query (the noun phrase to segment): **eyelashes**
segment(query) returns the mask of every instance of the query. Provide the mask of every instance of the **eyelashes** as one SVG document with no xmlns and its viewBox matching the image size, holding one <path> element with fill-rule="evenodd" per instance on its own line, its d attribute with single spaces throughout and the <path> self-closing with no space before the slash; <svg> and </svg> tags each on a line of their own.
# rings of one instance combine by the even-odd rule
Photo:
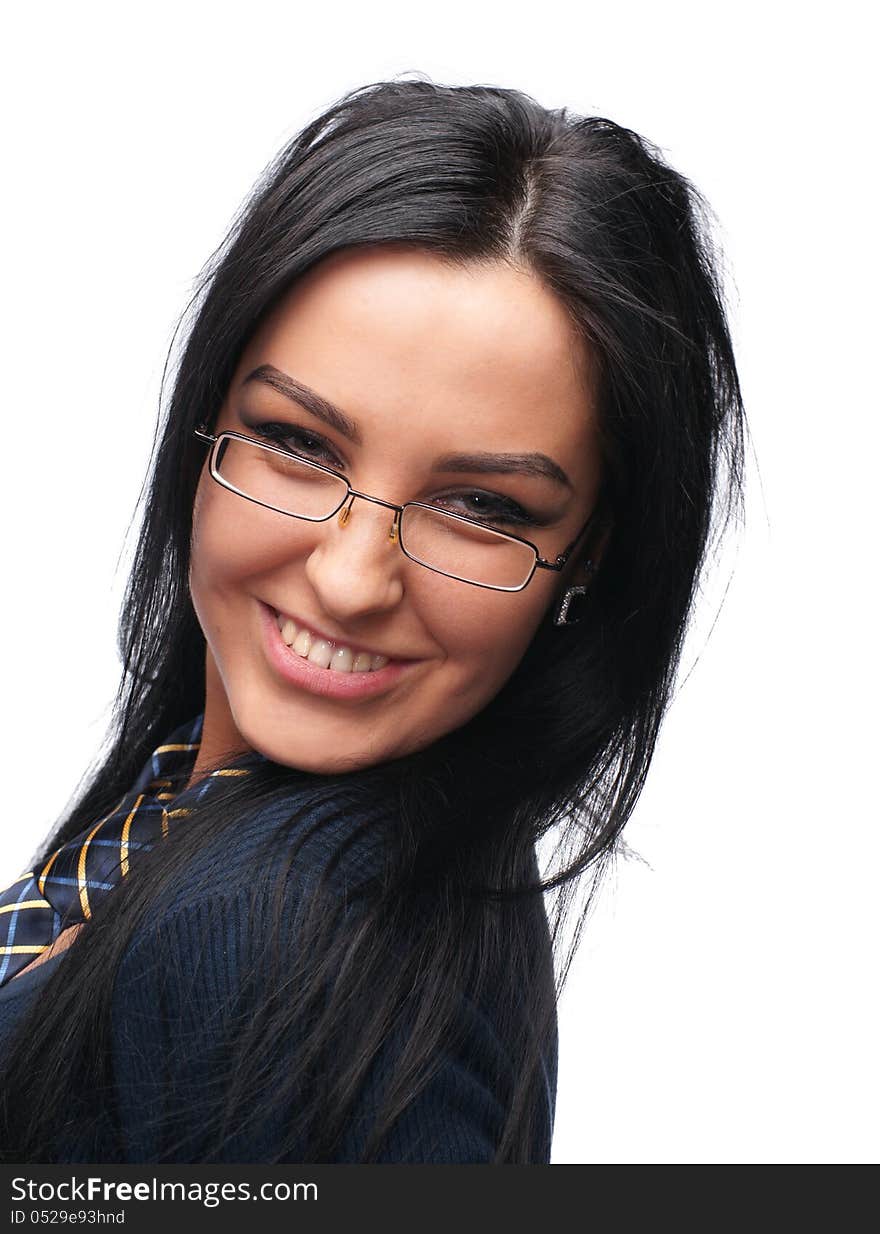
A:
<svg viewBox="0 0 880 1234">
<path fill-rule="evenodd" d="M 293 448 L 293 452 L 340 471 L 343 465 L 327 442 L 317 434 L 301 429 L 294 425 L 269 422 L 249 426 L 255 434 L 281 446 L 288 446 L 288 442 L 292 439 L 297 443 Z"/>
<path fill-rule="evenodd" d="M 478 489 L 466 489 L 441 495 L 433 500 L 441 507 L 488 525 L 507 527 L 540 527 L 548 522 L 532 515 L 517 502 L 507 496 Z M 250 423 L 243 419 L 246 428 L 256 436 L 289 450 L 295 454 L 344 474 L 344 465 L 331 445 L 319 434 L 288 422 L 266 422 Z M 454 506 L 455 502 L 462 503 L 459 509 Z"/>
</svg>

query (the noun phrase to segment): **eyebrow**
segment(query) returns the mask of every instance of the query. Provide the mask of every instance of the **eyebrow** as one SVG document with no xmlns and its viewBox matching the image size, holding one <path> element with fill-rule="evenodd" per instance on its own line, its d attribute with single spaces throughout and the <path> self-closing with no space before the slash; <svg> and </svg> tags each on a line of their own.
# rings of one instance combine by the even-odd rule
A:
<svg viewBox="0 0 880 1234">
<path fill-rule="evenodd" d="M 515 474 L 548 479 L 573 490 L 573 486 L 565 471 L 555 460 L 540 452 L 522 453 L 498 453 L 478 451 L 445 454 L 434 461 L 432 470 L 436 472 L 477 472 L 499 474 Z M 268 385 L 309 412 L 356 445 L 363 445 L 363 437 L 356 422 L 342 410 L 318 393 L 271 365 L 263 364 L 256 368 L 243 380 L 242 385 L 257 382 Z"/>
</svg>

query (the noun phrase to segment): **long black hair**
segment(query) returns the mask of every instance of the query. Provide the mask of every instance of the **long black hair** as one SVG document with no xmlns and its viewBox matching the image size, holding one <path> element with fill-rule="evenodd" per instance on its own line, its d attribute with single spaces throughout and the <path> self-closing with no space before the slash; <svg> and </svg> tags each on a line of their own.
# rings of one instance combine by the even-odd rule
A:
<svg viewBox="0 0 880 1234">
<path fill-rule="evenodd" d="M 316 887 L 311 936 L 297 940 L 296 997 L 271 999 L 236 1038 L 235 1085 L 262 1076 L 267 1101 L 300 1093 L 285 1149 L 313 1162 L 331 1159 L 367 1070 L 401 1006 L 412 1011 L 413 1034 L 362 1159 L 369 1160 L 428 1074 L 462 988 L 479 988 L 502 958 L 516 996 L 499 1012 L 515 1075 L 494 1160 L 528 1162 L 538 1104 L 547 1097 L 540 1060 L 590 896 L 574 891 L 594 887 L 640 794 L 674 682 L 698 580 L 713 538 L 741 508 L 744 417 L 710 219 L 701 196 L 643 137 L 607 119 L 548 109 L 516 89 L 399 80 L 374 83 L 348 93 L 294 137 L 271 163 L 203 272 L 187 311 L 143 504 L 141 531 L 120 619 L 121 678 L 109 747 L 36 861 L 113 807 L 162 738 L 205 706 L 205 641 L 187 591 L 192 509 L 205 451 L 192 429 L 217 417 L 243 349 L 264 315 L 301 275 L 330 253 L 350 246 L 405 242 L 451 262 L 501 260 L 528 269 L 561 300 L 599 365 L 604 545 L 582 622 L 569 628 L 543 623 L 511 678 L 480 714 L 422 751 L 353 773 L 311 777 L 272 763 L 217 797 L 118 885 L 71 948 L 5 1062 L 4 1138 L 17 1160 L 56 1160 L 60 1126 L 74 1115 L 81 1130 L 100 1123 L 110 1099 L 110 1005 L 117 969 L 139 926 L 177 868 L 210 836 L 235 828 L 243 807 L 281 802 L 296 775 L 328 820 L 347 810 L 386 806 L 390 859 L 364 890 L 359 913 L 335 913 L 324 883 Z M 214 1137 L 204 1160 L 221 1159 L 232 1103 L 227 1092 L 203 1116 Z M 556 972 L 537 971 L 536 911 L 547 907 Z M 277 1062 L 273 1044 L 286 1039 L 296 1023 L 310 1025 L 297 1059 Z M 545 842 L 557 856 L 541 880 L 534 856 Z M 563 926 L 576 906 L 574 939 L 563 956 Z M 326 973 L 334 973 L 332 1014 L 327 1014 Z M 427 895 L 443 912 L 414 912 Z M 274 941 L 277 963 L 286 961 L 280 931 Z"/>
</svg>

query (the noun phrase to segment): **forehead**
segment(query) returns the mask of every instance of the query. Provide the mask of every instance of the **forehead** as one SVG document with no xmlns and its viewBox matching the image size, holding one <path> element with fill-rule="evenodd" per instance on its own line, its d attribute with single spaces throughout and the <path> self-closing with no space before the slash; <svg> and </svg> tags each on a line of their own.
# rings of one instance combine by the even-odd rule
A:
<svg viewBox="0 0 880 1234">
<path fill-rule="evenodd" d="M 420 250 L 389 245 L 340 251 L 316 265 L 285 294 L 250 340 L 237 376 L 267 362 L 316 389 L 364 425 L 365 442 L 372 426 L 431 433 L 435 427 L 467 434 L 471 445 L 487 445 L 473 434 L 506 438 L 534 449 L 537 436 L 547 449 L 577 449 L 591 436 L 595 426 L 592 360 L 561 301 L 533 275 L 500 262 L 453 264 Z"/>
</svg>

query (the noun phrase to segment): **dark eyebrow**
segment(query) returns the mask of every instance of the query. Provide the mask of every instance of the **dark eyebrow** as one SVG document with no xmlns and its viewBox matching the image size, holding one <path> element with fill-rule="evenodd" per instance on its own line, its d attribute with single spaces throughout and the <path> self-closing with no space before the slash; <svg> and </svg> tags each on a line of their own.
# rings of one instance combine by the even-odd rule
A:
<svg viewBox="0 0 880 1234">
<path fill-rule="evenodd" d="M 561 466 L 545 454 L 534 452 L 525 454 L 475 452 L 444 455 L 435 461 L 432 470 L 436 472 L 476 472 L 500 474 L 516 474 L 540 478 L 547 478 L 572 489 L 572 484 Z"/>
<path fill-rule="evenodd" d="M 431 468 L 435 472 L 476 472 L 498 474 L 515 474 L 548 479 L 573 490 L 571 481 L 560 465 L 547 455 L 539 452 L 521 454 L 509 453 L 471 452 L 447 454 L 437 459 Z M 241 383 L 263 382 L 298 404 L 355 444 L 362 445 L 363 440 L 358 426 L 346 413 L 319 394 L 271 365 L 264 364 L 252 371 Z"/>
<path fill-rule="evenodd" d="M 264 364 L 252 371 L 243 381 L 242 386 L 252 382 L 264 382 L 289 399 L 294 401 L 355 444 L 362 445 L 362 438 L 356 423 L 336 406 L 308 387 L 300 383 L 271 365 Z"/>
</svg>

